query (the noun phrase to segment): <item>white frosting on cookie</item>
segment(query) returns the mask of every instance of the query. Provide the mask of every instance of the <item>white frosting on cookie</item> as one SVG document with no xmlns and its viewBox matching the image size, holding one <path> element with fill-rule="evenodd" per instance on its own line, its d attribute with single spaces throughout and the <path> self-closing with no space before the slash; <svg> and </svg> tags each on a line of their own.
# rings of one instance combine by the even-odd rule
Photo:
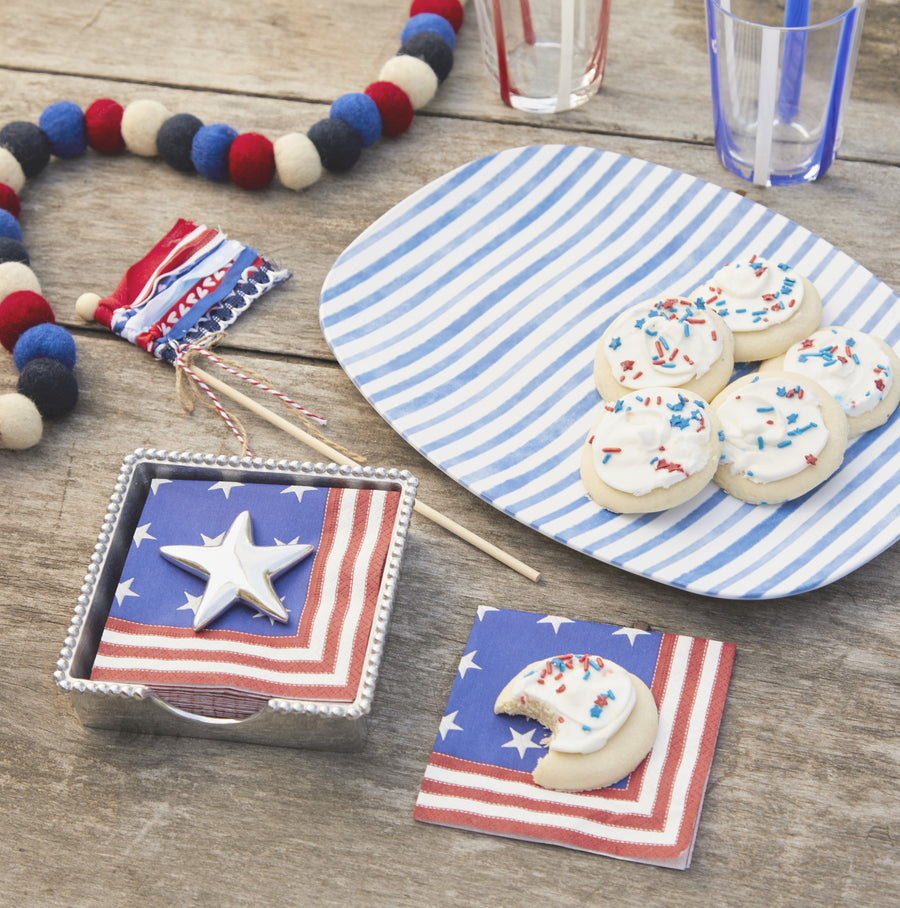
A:
<svg viewBox="0 0 900 908">
<path fill-rule="evenodd" d="M 733 332 L 758 331 L 787 321 L 803 302 L 804 286 L 801 275 L 784 263 L 767 262 L 755 255 L 745 259 L 727 264 L 717 271 L 710 280 L 699 287 L 692 296 L 720 315 Z"/>
<path fill-rule="evenodd" d="M 855 417 L 871 411 L 886 397 L 894 381 L 890 362 L 881 346 L 869 335 L 839 327 L 829 327 L 817 331 L 808 338 L 788 349 L 784 361 L 784 370 L 807 375 L 817 382 L 835 398 L 848 416 Z"/>
<path fill-rule="evenodd" d="M 636 695 L 630 674 L 618 664 L 594 655 L 568 654 L 533 663 L 521 671 L 504 689 L 504 693 L 519 704 L 518 711 L 553 726 L 548 749 L 564 753 L 587 754 L 601 749 L 624 724 L 634 708 Z"/>
<path fill-rule="evenodd" d="M 799 384 L 786 382 L 783 376 L 768 378 L 758 376 L 729 395 L 717 409 L 724 436 L 720 462 L 728 464 L 732 473 L 741 473 L 754 482 L 770 482 L 796 475 L 815 462 L 827 443 L 829 435 L 819 400 L 815 393 Z"/>
<path fill-rule="evenodd" d="M 701 303 L 678 297 L 671 297 L 644 302 L 632 307 L 616 318 L 606 333 L 604 351 L 613 376 L 628 388 L 675 387 L 707 373 L 723 356 L 723 339 Z"/>
<path fill-rule="evenodd" d="M 704 468 L 710 460 L 710 426 L 705 402 L 697 397 L 671 388 L 656 388 L 649 391 L 634 391 L 607 406 L 596 426 L 590 442 L 595 470 L 601 480 L 611 487 L 633 495 L 644 495 L 655 489 L 669 487 Z"/>
</svg>

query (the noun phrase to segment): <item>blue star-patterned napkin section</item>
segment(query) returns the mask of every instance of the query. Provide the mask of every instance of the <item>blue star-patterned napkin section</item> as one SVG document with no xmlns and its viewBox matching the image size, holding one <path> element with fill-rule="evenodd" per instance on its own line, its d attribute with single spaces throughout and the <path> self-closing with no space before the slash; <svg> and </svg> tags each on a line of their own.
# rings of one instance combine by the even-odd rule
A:
<svg viewBox="0 0 900 908">
<path fill-rule="evenodd" d="M 192 574 L 161 555 L 160 548 L 167 545 L 207 546 L 219 543 L 240 513 L 250 508 L 253 544 L 260 546 L 299 544 L 319 544 L 328 490 L 312 486 L 154 479 L 128 551 L 110 614 L 143 624 L 192 627 L 195 613 L 206 587 L 206 579 Z M 289 614 L 287 623 L 272 620 L 249 606 L 239 602 L 210 623 L 209 627 L 270 636 L 291 636 L 295 633 L 306 594 L 313 562 L 309 556 L 276 578 L 273 585 Z"/>
</svg>

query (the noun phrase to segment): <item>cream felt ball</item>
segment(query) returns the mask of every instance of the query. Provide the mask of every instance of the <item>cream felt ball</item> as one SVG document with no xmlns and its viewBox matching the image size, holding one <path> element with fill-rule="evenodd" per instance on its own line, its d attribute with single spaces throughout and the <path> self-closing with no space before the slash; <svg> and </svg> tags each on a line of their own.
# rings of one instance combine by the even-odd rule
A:
<svg viewBox="0 0 900 908">
<path fill-rule="evenodd" d="M 75 306 L 76 314 L 84 321 L 89 322 L 93 320 L 101 298 L 98 294 L 91 292 L 87 292 L 80 295 L 76 301 Z"/>
<path fill-rule="evenodd" d="M 438 79 L 433 69 L 424 61 L 416 57 L 405 55 L 397 55 L 388 60 L 380 71 L 379 80 L 394 83 L 406 93 L 414 110 L 424 107 L 436 94 L 438 87 Z"/>
<path fill-rule="evenodd" d="M 172 116 L 167 108 L 160 102 L 148 99 L 142 99 L 130 103 L 124 109 L 121 122 L 121 134 L 128 150 L 137 155 L 147 157 L 154 157 L 158 155 L 157 138 L 162 124 Z"/>
<path fill-rule="evenodd" d="M 21 193 L 26 181 L 26 177 L 22 167 L 11 151 L 4 147 L 0 147 L 0 182 L 7 185 L 17 193 Z"/>
<path fill-rule="evenodd" d="M 317 148 L 308 136 L 300 133 L 289 133 L 278 138 L 274 143 L 275 166 L 279 180 L 287 189 L 298 190 L 308 187 L 320 179 L 323 171 L 322 163 Z"/>
<path fill-rule="evenodd" d="M 25 290 L 40 294 L 41 290 L 39 280 L 30 267 L 22 262 L 14 261 L 0 262 L 0 300 L 4 299 L 12 293 L 18 291 Z"/>
<path fill-rule="evenodd" d="M 42 419 L 36 406 L 29 398 L 17 393 L 8 393 L 0 396 L 0 447 L 15 450 L 23 450 L 38 444 L 42 436 L 43 426 Z"/>
</svg>

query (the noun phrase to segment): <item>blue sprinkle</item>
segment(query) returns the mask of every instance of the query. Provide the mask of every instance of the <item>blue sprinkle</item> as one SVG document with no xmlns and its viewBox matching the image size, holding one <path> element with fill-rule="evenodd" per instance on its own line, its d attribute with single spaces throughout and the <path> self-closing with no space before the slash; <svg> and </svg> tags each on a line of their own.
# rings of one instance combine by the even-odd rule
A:
<svg viewBox="0 0 900 908">
<path fill-rule="evenodd" d="M 790 439 L 780 441 L 777 445 L 778 448 L 783 448 L 791 445 L 792 443 Z"/>
<path fill-rule="evenodd" d="M 615 337 L 610 340 L 609 348 L 613 350 L 618 349 L 621 345 L 621 340 L 619 337 Z"/>
<path fill-rule="evenodd" d="M 775 408 L 770 406 L 771 407 L 760 407 L 756 408 L 756 412 L 761 412 L 759 413 L 768 412 L 773 412 Z"/>
<path fill-rule="evenodd" d="M 719 430 L 718 435 L 718 437 L 720 442 L 724 442 L 725 438 L 725 434 L 723 430 Z"/>
<path fill-rule="evenodd" d="M 764 441 L 762 437 L 763 436 L 758 436 L 757 440 L 758 448 L 759 450 L 763 450 L 764 446 Z"/>
</svg>

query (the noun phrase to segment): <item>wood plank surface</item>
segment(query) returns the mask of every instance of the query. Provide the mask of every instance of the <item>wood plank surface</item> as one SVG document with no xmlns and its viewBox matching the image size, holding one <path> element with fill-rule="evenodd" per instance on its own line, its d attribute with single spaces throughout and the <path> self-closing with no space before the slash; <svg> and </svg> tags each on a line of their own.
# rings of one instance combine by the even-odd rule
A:
<svg viewBox="0 0 900 908">
<path fill-rule="evenodd" d="M 385 424 L 355 389 L 322 339 L 317 316 L 318 291 L 336 257 L 365 227 L 413 191 L 466 161 L 506 148 L 551 141 L 586 144 L 663 164 L 743 193 L 834 243 L 895 289 L 900 289 L 900 67 L 900 5 L 871 0 L 841 158 L 819 184 L 763 191 L 724 172 L 712 147 L 703 4 L 681 0 L 659 0 L 651 4 L 615 3 L 606 83 L 599 96 L 579 111 L 540 118 L 504 109 L 482 70 L 474 12 L 469 4 L 452 75 L 403 137 L 379 141 L 346 176 L 329 176 L 300 195 L 275 185 L 257 194 L 214 184 L 131 154 L 54 162 L 25 188 L 21 221 L 34 268 L 59 319 L 77 335 L 81 397 L 75 413 L 48 428 L 40 445 L 25 452 L 0 451 L 0 889 L 3 904 L 48 906 L 215 905 L 518 905 L 525 902 L 636 905 L 888 905 L 896 903 L 900 840 L 900 697 L 900 550 L 895 546 L 849 576 L 823 589 L 787 599 L 755 602 L 710 599 L 655 584 L 559 546 L 495 511 L 434 468 Z M 423 519 L 413 522 L 365 751 L 339 754 L 85 729 L 51 678 L 122 457 L 138 446 L 232 454 L 239 451 L 216 414 L 202 407 L 189 416 L 178 407 L 173 370 L 74 316 L 73 300 L 86 289 L 104 294 L 180 215 L 207 222 L 268 253 L 295 273 L 230 330 L 225 351 L 329 419 L 328 434 L 381 466 L 407 468 L 420 479 L 420 497 L 543 572 L 543 581 L 531 584 Z M 684 873 L 413 822 L 415 797 L 475 611 L 484 603 L 734 642 L 737 656 L 691 869 Z M 310 127 L 340 93 L 364 89 L 394 50 L 409 6 L 375 0 L 261 0 L 257 4 L 55 0 L 50 4 L 18 4 L 0 32 L 0 122 L 36 118 L 54 100 L 159 98 L 170 108 L 272 136 Z M 260 420 L 247 418 L 251 444 L 264 457 L 314 459 L 310 452 Z M 5 352 L 0 360 L 0 389 L 13 390 L 17 373 Z"/>
</svg>

